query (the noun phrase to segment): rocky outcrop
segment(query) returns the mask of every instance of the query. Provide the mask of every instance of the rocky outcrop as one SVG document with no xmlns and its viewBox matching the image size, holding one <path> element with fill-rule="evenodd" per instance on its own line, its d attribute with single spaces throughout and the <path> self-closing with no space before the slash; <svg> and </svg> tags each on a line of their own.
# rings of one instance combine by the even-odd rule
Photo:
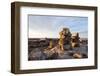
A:
<svg viewBox="0 0 100 76">
<path fill-rule="evenodd" d="M 71 42 L 71 44 L 72 48 L 79 47 L 80 43 L 80 42 L 79 38 L 80 40 L 79 33 L 72 33 Z"/>
<path fill-rule="evenodd" d="M 28 60 L 42 60 L 57 59 L 74 59 L 87 58 L 88 56 L 88 45 L 86 44 L 82 44 L 83 42 L 80 43 L 80 40 L 79 33 L 71 33 L 69 29 L 67 28 L 63 28 L 63 30 L 58 34 L 60 35 L 59 39 L 37 39 L 39 40 L 35 39 L 34 42 L 32 39 L 32 41 L 30 40 L 28 44 L 30 45 L 29 47 L 31 51 L 29 52 L 29 56 Z"/>
</svg>

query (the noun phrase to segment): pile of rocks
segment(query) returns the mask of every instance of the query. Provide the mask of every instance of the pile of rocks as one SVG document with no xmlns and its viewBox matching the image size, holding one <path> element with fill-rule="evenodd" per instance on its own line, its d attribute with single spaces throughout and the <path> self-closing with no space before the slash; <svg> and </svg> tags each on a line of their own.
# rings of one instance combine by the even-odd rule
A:
<svg viewBox="0 0 100 76">
<path fill-rule="evenodd" d="M 57 57 L 58 55 L 58 57 L 62 55 L 63 53 L 64 55 L 64 51 L 69 50 L 77 46 L 79 46 L 79 34 L 77 33 L 71 34 L 70 30 L 67 28 L 63 28 L 63 30 L 59 33 L 60 37 L 57 45 L 53 46 L 53 42 L 51 40 L 49 44 L 49 46 L 45 49 L 44 53 L 48 56 L 46 57 L 50 57 L 54 54 L 56 54 Z M 76 53 L 74 56 L 76 57 Z M 77 54 L 77 56 L 78 56 L 78 55 Z"/>
<path fill-rule="evenodd" d="M 71 33 L 69 29 L 67 28 L 63 28 L 63 29 L 59 34 L 60 36 L 58 44 L 59 44 L 61 50 L 70 49 L 65 47 L 63 47 L 67 45 L 68 47 L 68 44 L 71 48 Z"/>
<path fill-rule="evenodd" d="M 80 43 L 80 42 L 79 38 L 80 40 L 79 33 L 73 33 L 71 39 L 71 44 L 72 48 L 79 47 Z"/>
</svg>

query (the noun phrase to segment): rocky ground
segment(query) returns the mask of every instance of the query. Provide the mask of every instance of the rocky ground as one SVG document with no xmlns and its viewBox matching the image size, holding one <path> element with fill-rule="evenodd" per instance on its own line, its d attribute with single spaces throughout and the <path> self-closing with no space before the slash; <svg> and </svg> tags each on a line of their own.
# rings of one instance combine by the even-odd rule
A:
<svg viewBox="0 0 100 76">
<path fill-rule="evenodd" d="M 60 49 L 56 46 L 54 48 L 50 49 L 45 49 L 48 47 L 44 46 L 46 47 L 43 47 L 34 48 L 29 52 L 28 57 L 29 55 L 28 60 L 46 60 L 59 59 L 75 59 L 80 58 L 78 59 L 83 58 L 87 58 L 88 56 L 88 48 L 87 44 L 80 44 L 80 47 L 76 47 L 71 49 L 64 50 L 63 54 Z M 67 46 L 69 45 L 65 46 L 65 47 L 69 47 Z"/>
</svg>

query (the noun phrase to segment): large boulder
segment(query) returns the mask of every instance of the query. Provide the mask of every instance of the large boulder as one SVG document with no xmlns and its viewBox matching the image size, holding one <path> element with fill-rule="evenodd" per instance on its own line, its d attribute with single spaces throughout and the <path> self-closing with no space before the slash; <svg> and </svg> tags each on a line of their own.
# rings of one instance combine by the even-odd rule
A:
<svg viewBox="0 0 100 76">
<path fill-rule="evenodd" d="M 45 49 L 44 53 L 46 56 L 46 58 L 52 58 L 56 59 L 60 56 L 64 54 L 64 51 L 61 50 L 58 45 L 56 46 L 51 49 Z"/>
</svg>

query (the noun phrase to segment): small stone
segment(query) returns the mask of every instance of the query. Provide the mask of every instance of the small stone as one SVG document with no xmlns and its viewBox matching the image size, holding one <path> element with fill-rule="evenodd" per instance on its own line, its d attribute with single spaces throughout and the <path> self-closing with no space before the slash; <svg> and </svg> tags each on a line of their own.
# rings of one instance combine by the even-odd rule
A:
<svg viewBox="0 0 100 76">
<path fill-rule="evenodd" d="M 77 58 L 82 58 L 82 55 L 78 53 L 76 53 L 72 55 L 74 56 L 72 57 Z"/>
</svg>

